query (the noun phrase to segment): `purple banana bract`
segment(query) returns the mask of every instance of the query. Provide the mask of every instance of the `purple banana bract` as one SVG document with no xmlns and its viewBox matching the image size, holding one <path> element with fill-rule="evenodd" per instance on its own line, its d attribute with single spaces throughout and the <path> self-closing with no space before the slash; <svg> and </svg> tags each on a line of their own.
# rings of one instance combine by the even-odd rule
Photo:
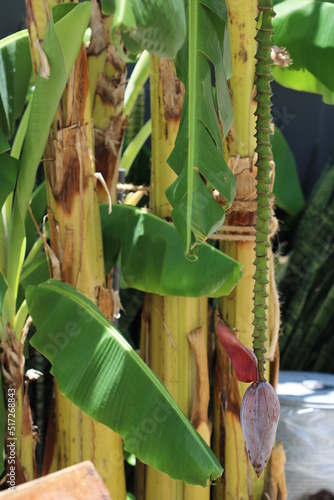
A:
<svg viewBox="0 0 334 500">
<path fill-rule="evenodd" d="M 271 454 L 280 414 L 280 406 L 278 397 L 274 389 L 269 382 L 258 381 L 253 383 L 247 388 L 242 401 L 240 415 L 241 425 L 247 451 L 254 469 L 258 477 L 261 475 Z"/>
</svg>

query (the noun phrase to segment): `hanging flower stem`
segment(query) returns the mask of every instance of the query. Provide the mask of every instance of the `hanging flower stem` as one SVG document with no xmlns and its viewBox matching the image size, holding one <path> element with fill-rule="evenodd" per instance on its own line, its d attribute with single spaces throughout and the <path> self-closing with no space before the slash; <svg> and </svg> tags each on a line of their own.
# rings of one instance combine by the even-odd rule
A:
<svg viewBox="0 0 334 500">
<path fill-rule="evenodd" d="M 256 65 L 255 82 L 257 89 L 256 97 L 257 107 L 255 114 L 257 118 L 256 129 L 256 138 L 257 144 L 256 151 L 258 155 L 257 165 L 257 201 L 256 244 L 255 248 L 256 258 L 254 263 L 256 268 L 254 291 L 253 349 L 258 360 L 259 379 L 265 382 L 265 361 L 264 357 L 267 325 L 267 307 L 266 300 L 268 296 L 267 288 L 268 284 L 268 260 L 270 208 L 270 202 L 271 168 L 270 163 L 271 157 L 270 130 L 271 118 L 271 90 L 270 83 L 272 79 L 270 67 L 272 62 L 271 57 L 272 17 L 274 17 L 273 4 L 272 0 L 259 0 L 258 5 L 259 14 L 257 19 L 258 23 L 256 40 L 258 44 L 256 56 L 257 61 Z"/>
</svg>

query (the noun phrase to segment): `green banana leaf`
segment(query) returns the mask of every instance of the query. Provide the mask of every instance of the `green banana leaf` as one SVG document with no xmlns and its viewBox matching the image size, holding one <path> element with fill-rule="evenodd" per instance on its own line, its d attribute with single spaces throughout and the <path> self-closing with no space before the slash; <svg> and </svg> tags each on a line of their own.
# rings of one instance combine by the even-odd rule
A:
<svg viewBox="0 0 334 500">
<path fill-rule="evenodd" d="M 275 163 L 275 177 L 273 189 L 273 192 L 275 196 L 275 204 L 293 216 L 298 215 L 303 209 L 305 205 L 305 199 L 300 184 L 295 160 L 292 152 L 282 133 L 279 128 L 275 127 L 274 133 L 271 137 L 272 150 Z"/>
<path fill-rule="evenodd" d="M 2 308 L 3 299 L 8 287 L 8 286 L 4 277 L 2 273 L 0 271 L 0 312 Z"/>
<path fill-rule="evenodd" d="M 186 34 L 186 28 L 184 2 L 177 0 L 102 0 L 102 12 L 109 15 L 114 14 L 112 30 L 114 42 L 119 46 L 118 38 L 116 33 L 120 32 L 125 44 L 130 51 L 134 53 L 138 53 L 145 49 L 156 56 L 168 58 L 174 58 L 182 45 Z"/>
<path fill-rule="evenodd" d="M 176 228 L 180 235 L 183 248 L 188 258 L 196 259 L 196 243 L 200 244 L 221 226 L 225 217 L 224 210 L 211 194 L 210 189 L 215 188 L 225 197 L 227 206 L 232 203 L 236 190 L 236 180 L 223 159 L 222 140 L 218 116 L 219 114 L 225 136 L 233 123 L 233 113 L 226 79 L 230 76 L 231 66 L 231 59 L 228 35 L 228 22 L 225 2 L 218 3 L 211 0 L 202 1 L 195 0 L 188 2 L 188 38 L 178 54 L 175 62 L 178 76 L 185 84 L 186 92 L 179 129 L 174 149 L 167 161 L 179 177 L 166 191 L 166 195 L 173 208 L 171 214 Z M 215 97 L 213 92 L 211 78 L 211 63 L 214 68 L 217 83 Z M 204 182 L 203 177 L 208 182 L 209 186 Z"/>
<path fill-rule="evenodd" d="M 105 204 L 100 209 L 105 260 L 105 271 L 107 275 L 119 257 L 122 277 L 127 286 L 151 293 L 166 295 L 197 297 L 201 296 L 218 297 L 229 294 L 242 275 L 241 266 L 234 260 L 208 244 L 204 244 L 199 248 L 198 259 L 194 262 L 190 261 L 185 257 L 178 234 L 174 226 L 154 215 L 133 207 L 124 205 L 113 205 L 111 214 L 108 214 L 108 208 Z"/>
<path fill-rule="evenodd" d="M 0 127 L 0 154 L 2 154 L 10 149 L 10 146 L 8 142 L 4 133 Z"/>
<path fill-rule="evenodd" d="M 294 63 L 287 68 L 273 67 L 272 73 L 276 81 L 282 85 L 297 90 L 312 92 L 322 94 L 324 101 L 330 104 L 334 104 L 334 83 L 332 67 L 332 62 L 334 58 L 334 32 L 333 28 L 334 18 L 334 2 L 322 0 L 285 0 L 275 6 L 276 16 L 273 20 L 274 35 L 273 39 L 274 45 L 286 47 Z"/>
<path fill-rule="evenodd" d="M 26 294 L 28 307 L 38 331 L 31 339 L 31 344 L 45 356 L 52 364 L 51 371 L 56 378 L 61 392 L 86 413 L 96 420 L 108 426 L 123 437 L 125 450 L 133 453 L 142 461 L 168 474 L 174 479 L 178 479 L 188 483 L 205 486 L 222 474 L 222 468 L 214 454 L 197 433 L 158 378 L 141 359 L 124 339 L 114 326 L 110 324 L 94 304 L 68 285 L 53 280 L 36 287 L 28 287 Z"/>
<path fill-rule="evenodd" d="M 48 264 L 45 253 L 42 253 L 35 258 L 32 262 L 28 264 L 23 266 L 22 272 L 20 276 L 20 283 L 24 289 L 31 285 L 38 285 L 48 280 L 50 276 Z"/>
<path fill-rule="evenodd" d="M 111 267 L 117 263 L 120 267 L 124 285 L 144 292 L 178 296 L 203 296 L 218 297 L 229 294 L 241 277 L 242 273 L 240 264 L 207 243 L 200 247 L 198 261 L 192 262 L 185 258 L 179 237 L 174 227 L 162 219 L 144 211 L 130 206 L 122 205 L 113 205 L 112 214 L 108 214 L 108 205 L 101 205 L 100 209 L 106 274 L 110 273 Z M 44 252 L 23 268 L 20 278 L 20 282 L 25 289 L 30 285 L 38 285 L 49 278 L 49 270 Z"/>
<path fill-rule="evenodd" d="M 14 189 L 16 181 L 18 171 L 19 167 L 19 161 L 15 159 L 6 153 L 0 154 L 0 207 L 2 207 L 7 197 Z"/>
<path fill-rule="evenodd" d="M 36 173 L 48 137 L 51 124 L 56 112 L 59 101 L 63 92 L 83 39 L 84 34 L 89 21 L 91 10 L 91 2 L 86 2 L 77 4 L 63 4 L 57 5 L 53 8 L 44 42 L 43 49 L 47 57 L 50 68 L 50 78 L 46 79 L 38 75 L 32 100 L 28 126 L 23 149 L 14 202 L 11 229 L 9 240 L 7 279 L 10 287 L 15 297 L 18 287 L 20 270 L 21 270 L 25 252 L 25 221 L 28 205 L 35 182 Z"/>
<path fill-rule="evenodd" d="M 10 140 L 15 130 L 15 120 L 21 116 L 25 101 L 32 70 L 28 33 L 28 30 L 23 30 L 7 37 L 0 41 L 0 72 L 1 76 L 0 81 L 0 127 L 3 131 L 6 137 Z"/>
</svg>

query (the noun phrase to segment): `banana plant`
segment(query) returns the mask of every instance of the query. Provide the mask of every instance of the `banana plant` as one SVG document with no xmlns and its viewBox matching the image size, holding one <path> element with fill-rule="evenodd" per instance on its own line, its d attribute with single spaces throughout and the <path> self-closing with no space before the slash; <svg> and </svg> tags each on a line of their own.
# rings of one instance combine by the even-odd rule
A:
<svg viewBox="0 0 334 500">
<path fill-rule="evenodd" d="M 244 497 L 261 498 L 264 490 L 264 480 L 257 477 L 249 466 L 249 453 L 257 474 L 262 470 L 272 448 L 273 432 L 263 448 L 259 450 L 256 438 L 261 412 L 267 415 L 265 406 L 256 414 L 254 405 L 255 393 L 247 392 L 245 382 L 253 381 L 251 388 L 257 386 L 257 382 L 262 376 L 268 361 L 263 357 L 268 345 L 265 334 L 268 330 L 266 323 L 269 293 L 274 297 L 273 282 L 268 290 L 267 259 L 273 259 L 268 248 L 269 205 L 272 179 L 271 174 L 272 167 L 269 136 L 270 132 L 270 48 L 272 5 L 268 2 L 243 2 L 228 0 L 228 5 L 233 75 L 229 80 L 235 116 L 234 126 L 225 140 L 225 155 L 231 168 L 237 177 L 237 194 L 227 221 L 230 228 L 221 247 L 228 254 L 243 263 L 243 275 L 237 286 L 228 299 L 222 298 L 220 302 L 222 316 L 234 333 L 228 336 L 231 349 L 237 354 L 240 344 L 247 353 L 253 348 L 257 356 L 255 372 L 245 378 L 240 366 L 244 362 L 239 359 L 238 368 L 234 374 L 231 370 L 228 354 L 233 358 L 233 354 L 224 350 L 217 342 L 217 361 L 215 377 L 214 450 L 225 465 L 225 475 L 218 485 L 217 498 L 239 498 Z M 218 337 L 222 338 L 223 325 L 217 320 L 216 329 Z M 255 420 L 251 426 L 249 420 L 252 407 Z M 275 314 L 271 307 L 270 318 Z M 277 425 L 277 411 L 274 418 Z"/>
<path fill-rule="evenodd" d="M 273 21 L 274 34 L 273 39 L 274 44 L 287 50 L 291 64 L 284 66 L 279 65 L 273 67 L 273 76 L 278 83 L 292 89 L 321 94 L 325 103 L 334 104 L 334 88 L 331 68 L 328 62 L 332 60 L 334 47 L 334 39 L 331 27 L 334 15 L 334 6 L 331 1 L 303 0 L 285 0 L 280 2 L 274 2 L 276 15 Z"/>
<path fill-rule="evenodd" d="M 189 258 L 195 258 L 195 248 L 224 223 L 225 215 L 224 209 L 213 197 L 209 190 L 215 187 L 226 200 L 226 208 L 230 205 L 235 196 L 236 180 L 224 161 L 220 124 L 221 123 L 225 136 L 233 123 L 233 113 L 226 80 L 230 75 L 231 66 L 228 33 L 226 2 L 219 5 L 215 2 L 187 2 L 188 37 L 178 54 L 175 62 L 178 77 L 185 84 L 186 90 L 179 131 L 175 143 L 175 147 L 168 161 L 178 177 L 165 194 L 172 206 L 171 216 L 179 232 L 184 249 Z M 211 62 L 215 70 L 216 82 L 216 96 L 212 95 Z"/>
<path fill-rule="evenodd" d="M 222 474 L 221 466 L 209 448 L 195 431 L 188 420 L 174 402 L 160 381 L 127 343 L 118 331 L 108 321 L 94 304 L 68 285 L 53 280 L 37 287 L 29 287 L 27 291 L 27 299 L 30 311 L 37 327 L 37 331 L 31 343 L 48 358 L 52 365 L 52 372 L 58 381 L 59 389 L 79 407 L 96 420 L 111 428 L 122 435 L 125 449 L 135 454 L 138 458 L 177 479 L 181 479 L 191 484 L 207 485 Z M 180 452 L 176 457 L 174 452 L 176 444 L 180 447 Z"/>
<path fill-rule="evenodd" d="M 175 400 L 208 445 L 210 445 L 210 432 L 208 422 L 209 388 L 209 378 L 207 358 L 208 328 L 208 304 L 205 287 L 199 286 L 197 294 L 193 287 L 192 297 L 184 297 L 180 289 L 175 290 L 177 296 L 169 296 L 166 288 L 163 296 L 157 293 L 146 295 L 143 307 L 141 335 L 141 353 L 143 358 L 161 379 Z M 185 87 L 177 77 L 171 61 L 151 56 L 150 85 L 150 96 L 152 127 L 152 154 L 150 204 L 152 212 L 165 219 L 170 220 L 171 206 L 166 197 L 165 191 L 176 178 L 176 174 L 166 163 L 174 146 L 179 127 L 185 92 Z M 163 497 L 167 499 L 180 498 L 191 498 L 195 500 L 207 500 L 210 496 L 210 487 L 203 488 L 174 480 L 151 467 L 144 467 L 139 463 L 139 474 L 140 480 L 138 486 L 139 498 L 148 500 Z M 220 267 L 214 265 L 210 258 L 205 260 L 215 273 Z M 180 255 L 185 259 L 183 250 L 179 236 L 177 236 Z M 176 251 L 170 238 L 168 245 L 174 256 Z M 176 268 L 175 278 L 179 283 L 181 274 Z M 201 261 L 200 257 L 196 262 L 186 261 L 191 267 Z M 170 267 L 159 267 L 168 270 L 167 275 L 174 274 Z M 199 248 L 199 254 L 207 246 Z M 200 280 L 200 272 L 196 280 Z"/>
<path fill-rule="evenodd" d="M 5 285 L 3 291 L 1 331 L 3 353 L 1 357 L 3 373 L 7 373 L 4 388 L 13 387 L 16 392 L 16 449 L 21 480 L 32 479 L 34 474 L 33 448 L 31 419 L 23 373 L 24 359 L 23 355 L 24 328 L 28 314 L 26 302 L 21 293 L 20 279 L 25 257 L 26 244 L 25 231 L 25 222 L 29 202 L 34 185 L 37 170 L 43 150 L 43 142 L 47 137 L 49 127 L 68 76 L 66 72 L 74 63 L 84 30 L 81 26 L 88 21 L 86 7 L 74 12 L 78 15 L 75 22 L 76 29 L 72 41 L 72 45 L 66 54 L 61 53 L 61 45 L 64 41 L 63 29 L 69 27 L 74 17 L 63 12 L 51 22 L 44 48 L 49 55 L 48 64 L 54 65 L 54 70 L 47 81 L 41 75 L 37 80 L 34 93 L 24 113 L 12 143 L 10 155 L 2 154 L 1 168 L 8 181 L 2 184 L 1 241 L 1 267 L 2 281 Z M 27 31 L 23 31 L 3 41 L 1 48 L 2 67 L 4 71 L 1 90 L 2 118 L 1 127 L 9 140 L 13 134 L 15 121 L 22 113 L 32 69 Z M 11 363 L 15 354 L 18 363 Z M 17 179 L 13 178 L 16 164 Z"/>
<path fill-rule="evenodd" d="M 107 77 L 113 78 L 116 74 L 106 54 L 113 44 L 120 50 L 118 62 L 135 60 L 134 54 L 146 49 L 157 56 L 174 58 L 178 76 L 185 84 L 186 94 L 176 146 L 168 161 L 178 177 L 167 192 L 175 225 L 181 237 L 179 241 L 174 227 L 141 210 L 115 206 L 110 216 L 106 207 L 97 208 L 91 128 L 81 155 L 89 163 L 94 223 L 93 251 L 89 254 L 90 265 L 99 259 L 99 280 L 88 290 L 76 282 L 83 295 L 67 285 L 54 281 L 35 287 L 44 280 L 49 268 L 43 251 L 43 236 L 36 241 L 27 214 L 29 202 L 38 223 L 44 215 L 45 187 L 41 186 L 33 193 L 37 169 L 52 127 L 53 135 L 62 130 L 58 101 L 67 114 L 69 101 L 69 89 L 80 82 L 77 55 L 85 62 L 85 56 L 81 44 L 91 13 L 91 2 L 61 4 L 50 10 L 55 2 L 49 1 L 49 15 L 36 16 L 48 30 L 32 44 L 33 64 L 37 76 L 34 93 L 20 123 L 14 140 L 15 121 L 22 113 L 31 71 L 26 31 L 0 44 L 1 64 L 7 75 L 1 84 L 0 178 L 2 214 L 0 232 L 1 257 L 0 294 L 2 309 L 2 338 L 9 345 L 8 336 L 20 343 L 29 308 L 39 331 L 31 342 L 51 361 L 60 389 L 96 420 L 123 434 L 127 449 L 134 452 L 144 461 L 182 481 L 204 485 L 219 477 L 223 469 L 154 376 L 139 360 L 114 327 L 101 314 L 96 307 L 95 285 L 100 288 L 102 301 L 105 278 L 117 261 L 120 265 L 126 285 L 151 293 L 187 297 L 206 295 L 215 297 L 230 292 L 240 277 L 240 265 L 202 242 L 222 224 L 236 192 L 236 181 L 226 163 L 229 156 L 247 158 L 252 166 L 255 143 L 253 137 L 255 104 L 252 99 L 254 70 L 251 54 L 255 54 L 255 23 L 246 24 L 257 15 L 255 4 L 248 2 L 234 10 L 233 0 L 227 4 L 208 1 L 183 3 L 175 0 L 151 2 L 149 10 L 145 2 L 120 2 L 101 0 L 103 15 L 113 15 L 102 25 L 108 41 L 100 55 L 92 50 L 90 80 L 85 94 L 91 101 L 84 110 L 83 119 L 93 112 L 100 134 L 110 133 L 111 123 L 121 122 L 121 133 L 116 138 L 111 135 L 108 154 L 116 159 L 112 176 L 114 183 L 126 119 L 136 94 L 126 87 L 124 109 L 112 116 L 102 109 L 101 87 L 93 83 L 95 66 Z M 318 50 L 293 51 L 296 29 L 284 29 L 305 13 L 308 22 L 312 22 L 308 9 L 313 9 L 324 23 L 332 14 L 330 2 L 298 2 L 287 0 L 277 4 L 275 44 L 289 47 L 297 69 L 304 68 L 313 75 L 313 88 L 326 88 L 325 99 L 330 100 L 331 85 L 324 64 L 319 68 L 314 63 L 324 42 L 318 35 L 311 38 Z M 243 328 L 240 318 L 251 319 L 252 241 L 246 241 L 241 245 L 226 243 L 224 249 L 244 265 L 244 276 L 231 298 L 242 297 L 242 305 L 231 305 L 231 300 L 223 302 L 222 312 L 239 330 L 243 341 L 248 344 L 251 337 Z M 64 221 L 56 210 L 60 199 L 66 210 L 71 206 L 71 195 L 65 182 L 58 194 L 52 172 L 50 147 L 45 158 L 49 209 L 56 215 L 50 225 L 51 250 L 46 253 L 54 274 L 58 265 L 52 251 L 61 263 L 63 257 L 55 234 Z M 248 467 L 242 438 L 239 434 L 234 413 L 226 412 L 225 419 L 227 433 L 239 435 L 233 449 L 225 448 L 225 466 L 229 477 L 233 476 L 234 458 L 242 456 L 240 471 Z M 135 399 L 140 414 L 136 422 L 134 412 L 125 415 L 132 396 L 138 396 L 141 383 L 152 396 L 148 411 Z M 237 214 L 228 215 L 229 225 L 255 224 L 254 213 Z M 246 496 L 252 483 L 252 495 L 262 494 L 263 484 L 247 474 L 243 476 Z M 26 478 L 34 476 L 32 455 L 18 451 Z M 230 87 L 236 119 L 230 134 L 233 117 L 226 80 L 231 76 L 233 58 L 229 57 L 230 41 L 236 61 Z M 20 423 L 23 404 L 23 376 L 21 372 L 18 384 L 17 416 Z M 185 444 L 179 460 L 174 464 L 171 452 L 180 436 Z M 92 324 L 97 331 L 94 354 L 89 358 Z M 238 388 L 233 377 L 225 395 L 229 401 Z M 71 266 L 61 265 L 61 278 L 65 279 L 75 272 Z M 274 75 L 283 82 L 283 72 L 293 71 L 293 67 L 274 69 Z M 88 384 L 97 373 L 101 382 L 99 391 L 91 381 L 91 391 L 86 391 Z M 105 352 L 122 361 L 110 368 Z M 163 453 L 159 456 L 157 441 L 159 433 L 164 436 Z M 210 194 L 214 187 L 222 194 L 221 205 Z M 214 67 L 217 89 L 212 91 L 211 71 Z M 19 71 L 11 71 L 17 57 L 22 59 Z M 108 456 L 109 472 L 116 467 L 114 457 Z M 217 360 L 225 359 L 219 378 L 229 365 L 223 353 Z M 313 64 L 301 60 L 306 53 L 312 53 Z M 219 433 L 215 430 L 215 447 L 219 456 Z M 166 412 L 167 420 L 160 423 L 160 409 Z M 2 366 L 6 369 L 10 355 L 2 357 Z M 149 132 L 149 123 L 138 142 L 142 142 Z M 112 412 L 117 402 L 122 409 L 121 413 Z M 246 109 L 250 111 L 246 120 L 239 118 Z M 92 2 L 96 15 L 100 16 L 97 2 Z M 76 245 L 66 247 L 67 258 Z M 300 46 L 306 40 L 301 29 Z M 26 2 L 41 8 L 41 2 Z M 168 417 L 173 421 L 169 434 Z M 238 24 L 241 34 L 231 27 Z M 78 414 L 68 413 L 74 421 Z M 77 73 L 69 73 L 75 64 Z M 95 457 L 102 464 L 102 454 Z M 222 145 L 222 136 L 226 137 L 224 149 Z M 76 377 L 71 377 L 74 365 Z M 129 374 L 135 375 L 135 384 Z M 233 481 L 227 482 L 233 490 Z"/>
</svg>

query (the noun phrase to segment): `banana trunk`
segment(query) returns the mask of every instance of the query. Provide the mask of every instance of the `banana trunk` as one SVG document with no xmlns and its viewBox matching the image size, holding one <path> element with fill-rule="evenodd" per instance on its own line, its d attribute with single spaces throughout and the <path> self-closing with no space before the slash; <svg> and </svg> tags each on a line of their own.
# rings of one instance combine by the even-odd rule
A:
<svg viewBox="0 0 334 500">
<path fill-rule="evenodd" d="M 165 297 L 153 294 L 145 298 L 141 344 L 142 356 L 163 382 L 176 402 L 209 444 L 210 434 L 207 421 L 209 396 L 209 385 L 207 365 L 207 301 L 205 297 L 198 299 L 174 297 Z M 166 162 L 173 148 L 178 129 L 184 95 L 184 87 L 175 75 L 172 62 L 151 56 L 151 105 L 152 127 L 152 157 L 151 202 L 152 211 L 161 217 L 169 219 L 171 208 L 165 196 L 165 190 L 175 179 L 175 175 Z M 139 489 L 140 498 L 147 500 L 159 499 L 170 500 L 194 499 L 209 500 L 210 488 L 194 487 L 172 479 L 150 467 L 145 467 L 144 480 Z"/>
<path fill-rule="evenodd" d="M 89 81 L 86 52 L 83 44 L 58 108 L 58 112 L 45 151 L 45 172 L 48 202 L 48 214 L 51 251 L 49 255 L 51 275 L 74 286 L 98 305 L 104 314 L 111 320 L 113 308 L 110 290 L 105 289 L 105 282 L 102 240 L 96 185 Z M 89 459 L 94 462 L 114 499 L 125 499 L 126 495 L 121 438 L 110 430 L 86 416 L 56 389 L 56 398 L 58 461 L 58 469 Z M 35 35 L 37 34 L 40 46 L 44 37 L 42 27 L 38 28 L 38 20 L 48 19 L 50 14 L 46 7 L 44 18 L 40 12 L 36 15 L 33 7 L 41 8 L 41 1 L 29 5 L 31 13 L 28 20 L 32 47 L 36 45 Z M 37 70 L 39 62 L 34 65 Z M 29 19 L 33 20 L 31 25 Z"/>
<path fill-rule="evenodd" d="M 124 114 L 124 96 L 127 74 L 126 64 L 119 55 L 110 40 L 110 30 L 113 16 L 102 16 L 98 0 L 92 0 L 93 7 L 90 26 L 92 31 L 91 40 L 87 50 L 88 66 L 90 86 L 90 95 L 94 128 L 95 155 L 96 169 L 102 176 L 106 185 L 99 182 L 97 188 L 99 202 L 108 202 L 108 190 L 113 202 L 117 203 L 117 192 L 116 187 L 118 180 L 118 168 L 126 122 Z"/>
</svg>

